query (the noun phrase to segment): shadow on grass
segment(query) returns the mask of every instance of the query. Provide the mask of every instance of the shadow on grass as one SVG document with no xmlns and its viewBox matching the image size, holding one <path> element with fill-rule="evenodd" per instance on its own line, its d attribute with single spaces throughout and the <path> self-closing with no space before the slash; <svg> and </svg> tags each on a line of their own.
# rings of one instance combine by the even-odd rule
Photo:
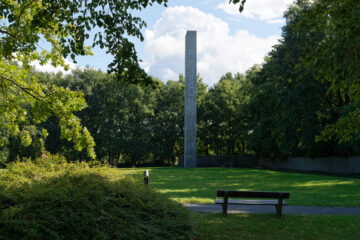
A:
<svg viewBox="0 0 360 240">
<path fill-rule="evenodd" d="M 334 239 L 360 239 L 360 233 L 358 230 L 360 227 L 360 217 L 356 216 L 302 215 L 286 215 L 280 218 L 276 216 L 272 215 L 241 214 L 237 215 L 233 214 L 225 217 L 220 214 L 205 214 L 193 213 L 192 217 L 199 235 L 199 239 L 205 240 L 240 239 L 260 239 L 277 240 L 300 239 L 304 240 L 309 239 L 325 239 L 329 240 Z"/>
</svg>

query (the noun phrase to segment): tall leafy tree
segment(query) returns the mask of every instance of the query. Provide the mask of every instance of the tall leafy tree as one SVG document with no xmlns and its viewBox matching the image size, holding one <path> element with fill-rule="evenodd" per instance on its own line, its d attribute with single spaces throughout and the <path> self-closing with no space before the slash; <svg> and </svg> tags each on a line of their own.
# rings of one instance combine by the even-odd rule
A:
<svg viewBox="0 0 360 240">
<path fill-rule="evenodd" d="M 255 122 L 250 140 L 250 146 L 257 153 L 262 156 L 278 158 L 285 158 L 291 156 L 320 156 L 352 154 L 357 151 L 354 143 L 350 144 L 338 143 L 336 137 L 328 135 L 327 139 L 318 138 L 338 121 L 340 114 L 339 110 L 346 104 L 345 98 L 330 89 L 334 86 L 328 81 L 321 81 L 322 75 L 315 66 L 309 64 L 309 57 L 316 54 L 319 45 L 328 35 L 320 28 L 312 27 L 312 24 L 302 25 L 304 21 L 312 22 L 307 13 L 316 6 L 316 1 L 299 0 L 285 13 L 286 23 L 283 29 L 283 39 L 271 52 L 259 72 L 251 77 L 254 87 L 251 99 L 250 111 Z"/>
<path fill-rule="evenodd" d="M 317 0 L 312 2 L 307 1 L 308 7 L 303 10 L 303 17 L 297 24 L 297 28 L 299 32 L 318 32 L 322 34 L 323 38 L 314 44 L 313 51 L 306 53 L 306 60 L 308 65 L 315 73 L 315 77 L 320 81 L 330 83 L 329 91 L 342 97 L 343 105 L 340 109 L 341 115 L 335 123 L 328 125 L 322 135 L 323 140 L 335 137 L 341 142 L 346 142 L 353 143 L 360 140 L 360 132 L 359 128 L 360 122 L 360 51 L 359 20 L 360 2 L 355 0 L 346 0 L 342 1 L 330 0 Z"/>
</svg>

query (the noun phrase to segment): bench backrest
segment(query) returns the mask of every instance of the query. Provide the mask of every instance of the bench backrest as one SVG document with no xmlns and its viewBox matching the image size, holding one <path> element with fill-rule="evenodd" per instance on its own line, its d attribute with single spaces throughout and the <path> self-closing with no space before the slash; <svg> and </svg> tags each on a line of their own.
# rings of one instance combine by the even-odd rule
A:
<svg viewBox="0 0 360 240">
<path fill-rule="evenodd" d="M 259 198 L 277 198 L 286 199 L 284 198 L 288 199 L 290 194 L 287 192 L 269 192 L 249 191 L 243 191 L 223 190 L 218 190 L 217 193 L 217 197 L 223 197 L 226 195 L 229 197 L 247 197 L 252 198 L 250 197 Z"/>
</svg>

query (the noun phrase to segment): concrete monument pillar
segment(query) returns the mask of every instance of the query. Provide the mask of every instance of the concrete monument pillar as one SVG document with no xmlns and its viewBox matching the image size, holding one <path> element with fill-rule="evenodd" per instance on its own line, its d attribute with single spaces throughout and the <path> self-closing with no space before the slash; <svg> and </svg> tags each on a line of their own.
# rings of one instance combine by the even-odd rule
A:
<svg viewBox="0 0 360 240">
<path fill-rule="evenodd" d="M 185 52 L 185 123 L 184 136 L 184 168 L 196 168 L 196 142 L 197 104 L 196 86 L 197 74 L 197 56 L 196 31 L 187 31 L 186 35 Z"/>
</svg>

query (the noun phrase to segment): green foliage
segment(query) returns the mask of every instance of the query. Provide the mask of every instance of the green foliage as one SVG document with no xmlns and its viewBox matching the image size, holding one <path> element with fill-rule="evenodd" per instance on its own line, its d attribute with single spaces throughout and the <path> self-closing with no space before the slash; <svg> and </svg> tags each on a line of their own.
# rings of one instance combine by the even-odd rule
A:
<svg viewBox="0 0 360 240">
<path fill-rule="evenodd" d="M 283 38 L 280 43 L 273 48 L 259 72 L 248 77 L 253 84 L 248 109 L 252 132 L 249 138 L 249 147 L 259 156 L 279 159 L 294 156 L 306 156 L 310 157 L 338 155 L 355 155 L 360 153 L 359 144 L 360 140 L 357 128 L 359 107 L 358 100 L 354 97 L 357 87 L 352 82 L 357 80 L 359 71 L 356 65 L 357 61 L 350 55 L 341 60 L 335 59 L 342 50 L 331 46 L 342 39 L 342 33 L 338 32 L 329 33 L 334 19 L 324 9 L 319 11 L 319 6 L 327 7 L 333 11 L 344 10 L 343 15 L 339 13 L 346 24 L 345 28 L 349 28 L 349 34 L 357 27 L 356 23 L 351 24 L 352 14 L 346 15 L 346 11 L 352 12 L 360 4 L 347 5 L 339 4 L 335 1 L 316 1 L 298 0 L 285 13 L 286 24 L 283 28 Z M 351 71 L 342 62 L 352 61 Z M 339 74 L 346 78 L 333 79 Z M 338 61 L 342 63 L 335 66 Z"/>
<path fill-rule="evenodd" d="M 183 153 L 184 86 L 184 80 L 182 75 L 178 81 L 169 81 L 165 84 L 154 78 L 157 87 L 126 85 L 120 84 L 113 75 L 109 75 L 92 69 L 74 70 L 72 75 L 63 76 L 37 73 L 37 75 L 41 82 L 83 92 L 89 107 L 76 114 L 94 138 L 96 145 L 95 150 L 98 158 L 116 166 L 121 162 L 131 166 L 151 162 L 159 164 L 175 164 L 176 157 Z M 51 118 L 41 126 L 49 130 L 49 135 L 45 143 L 48 150 L 53 153 L 61 152 L 70 160 L 87 160 L 85 154 L 72 151 L 69 144 L 60 139 L 60 130 L 57 126 L 57 119 Z M 198 89 L 199 103 L 203 104 L 207 89 L 198 77 Z"/>
<path fill-rule="evenodd" d="M 165 84 L 160 86 L 160 88 L 155 97 L 154 113 L 150 123 L 153 134 L 151 147 L 155 160 L 169 159 L 173 165 L 177 156 L 183 153 L 184 119 L 184 102 L 185 82 L 183 76 L 179 76 L 179 81 L 169 81 Z"/>
<path fill-rule="evenodd" d="M 127 1 L 113 0 L 108 1 L 98 0 L 81 0 L 77 1 L 67 0 L 54 1 L 50 0 L 11 0 L 0 2 L 0 20 L 2 24 L 0 30 L 1 35 L 0 48 L 0 57 L 9 61 L 13 60 L 16 52 L 16 59 L 26 65 L 35 60 L 39 60 L 41 64 L 49 62 L 55 65 L 65 66 L 64 60 L 68 55 L 74 60 L 77 55 L 91 55 L 91 46 L 85 46 L 85 41 L 90 38 L 90 31 L 96 28 L 97 32 L 92 40 L 92 47 L 98 46 L 105 49 L 114 56 L 113 62 L 109 64 L 109 72 L 115 72 L 118 79 L 130 82 L 140 82 L 151 83 L 151 78 L 140 68 L 134 45 L 127 37 L 134 37 L 144 40 L 140 29 L 147 25 L 141 18 L 133 16 L 133 10 L 141 10 L 155 3 L 166 5 L 167 0 L 147 0 Z M 42 40 L 51 45 L 51 51 L 44 50 L 40 52 L 36 52 L 37 44 Z"/>
<path fill-rule="evenodd" d="M 169 81 L 165 84 L 156 79 L 152 80 L 157 83 L 157 87 L 126 85 L 119 84 L 114 77 L 95 70 L 88 69 L 73 71 L 72 75 L 67 76 L 38 74 L 38 78 L 45 82 L 73 90 L 84 92 L 88 107 L 77 114 L 83 123 L 94 137 L 96 144 L 95 150 L 99 159 L 104 160 L 115 166 L 124 161 L 131 166 L 150 162 L 158 164 L 175 164 L 177 156 L 183 154 L 184 95 L 185 81 L 181 74 L 178 81 Z M 243 108 L 248 99 L 249 82 L 242 75 L 238 74 L 234 77 L 228 73 L 218 84 L 209 90 L 198 75 L 197 90 L 198 104 L 199 154 L 240 154 L 247 151 L 246 140 L 248 133 L 246 115 Z M 86 156 L 72 151 L 67 144 L 59 139 L 60 131 L 57 127 L 57 121 L 51 118 L 43 127 L 49 130 L 49 136 L 46 140 L 46 148 L 53 153 L 61 152 L 66 155 L 67 159 L 74 160 L 78 159 L 85 160 Z"/>
<path fill-rule="evenodd" d="M 86 147 L 89 157 L 95 158 L 95 154 L 93 148 L 95 144 L 88 130 L 81 126 L 79 118 L 75 116 L 74 112 L 82 110 L 87 106 L 83 97 L 83 94 L 53 85 L 47 86 L 41 83 L 33 76 L 29 75 L 26 70 L 10 63 L 9 65 L 5 60 L 0 63 L 0 78 L 2 78 L 0 92 L 0 123 L 6 133 L 1 137 L 5 140 L 1 141 L 0 147 L 5 147 L 8 137 L 19 137 L 23 146 L 27 147 L 33 142 L 33 138 L 46 138 L 46 130 L 39 129 L 34 127 L 44 122 L 52 115 L 58 118 L 61 131 L 62 137 L 69 141 L 73 141 L 76 150 L 80 151 Z"/>
<path fill-rule="evenodd" d="M 6 161 L 7 155 L 7 145 L 9 137 L 20 137 L 23 146 L 29 146 L 34 139 L 25 127 L 43 123 L 54 114 L 59 120 L 62 137 L 73 142 L 75 149 L 80 150 L 87 148 L 88 156 L 95 159 L 94 142 L 87 129 L 80 126 L 80 122 L 73 113 L 82 109 L 86 106 L 83 101 L 82 96 L 68 90 L 39 83 L 35 78 L 29 78 L 25 80 L 33 62 L 38 60 L 40 64 L 50 63 L 54 66 L 61 66 L 68 69 L 64 59 L 69 56 L 75 62 L 76 57 L 80 55 L 92 55 L 91 47 L 107 48 L 107 52 L 113 56 L 113 60 L 108 66 L 108 72 L 115 74 L 117 80 L 128 83 L 142 83 L 146 85 L 156 85 L 156 82 L 141 69 L 134 45 L 128 38 L 134 37 L 144 41 L 141 29 L 147 25 L 140 17 L 134 16 L 134 13 L 154 4 L 163 4 L 165 7 L 168 0 L 111 0 L 107 1 L 99 0 L 61 0 L 57 1 L 49 0 L 8 0 L 0 2 L 0 109 L 1 125 L 5 126 L 0 132 L 0 142 L 1 162 Z M 91 46 L 86 46 L 85 43 L 96 30 Z M 44 49 L 39 44 L 43 42 L 50 47 Z M 15 66 L 13 62 L 19 63 L 23 69 Z"/>
<path fill-rule="evenodd" d="M 75 3 L 61 1 L 37 6 L 34 1 L 22 6 L 24 12 L 20 13 L 15 7 L 5 11 L 10 2 L 2 5 L 4 13 L 11 20 L 2 27 L 3 41 L 3 58 L 1 76 L 0 112 L 2 127 L 0 131 L 0 158 L 14 160 L 18 156 L 35 157 L 41 154 L 43 142 L 50 152 L 65 154 L 69 160 L 87 160 L 97 154 L 100 159 L 114 165 L 124 162 L 132 166 L 152 162 L 174 164 L 177 156 L 183 154 L 183 101 L 184 80 L 181 75 L 178 81 L 170 81 L 165 84 L 152 78 L 153 86 L 125 86 L 118 78 L 133 79 L 129 82 L 143 82 L 143 75 L 137 73 L 137 63 L 129 67 L 132 61 L 137 61 L 131 46 L 124 34 L 141 38 L 140 28 L 145 24 L 139 19 L 134 17 L 127 11 L 132 8 L 139 10 L 156 1 L 109 1 L 105 3 L 94 0 Z M 283 28 L 283 39 L 272 50 L 262 66 L 255 66 L 243 74 L 224 74 L 218 83 L 209 89 L 198 79 L 198 153 L 202 155 L 233 155 L 253 153 L 261 157 L 277 159 L 300 156 L 314 157 L 343 155 L 350 156 L 360 154 L 359 115 L 360 111 L 359 76 L 359 59 L 357 14 L 360 4 L 350 0 L 339 3 L 333 0 L 297 0 L 285 13 L 286 24 Z M 61 64 L 60 56 L 65 56 L 72 51 L 75 55 L 87 53 L 81 50 L 87 32 L 96 26 L 104 29 L 104 36 L 97 35 L 94 44 L 110 48 L 116 45 L 120 53 L 115 58 L 121 73 L 109 74 L 91 70 L 75 71 L 69 76 L 39 74 L 29 75 L 26 70 L 11 64 L 10 60 L 17 58 L 22 61 L 24 67 L 33 59 Z M 68 6 L 49 18 L 51 21 L 35 31 L 33 36 L 40 33 L 44 34 L 47 27 L 56 26 L 48 31 L 60 41 L 52 43 L 58 51 L 52 52 L 53 57 L 37 56 L 31 48 L 38 40 L 34 38 L 21 48 L 10 35 L 17 28 L 22 30 L 31 23 L 38 26 L 44 16 L 63 4 Z M 18 55 L 11 55 L 4 49 L 11 45 Z M 125 22 L 107 21 L 121 15 Z M 233 0 L 229 3 L 244 5 L 245 1 Z M 102 4 L 109 8 L 110 12 L 98 7 Z M 10 25 L 21 20 L 25 25 Z M 94 153 L 94 142 L 90 135 L 94 136 L 97 145 Z M 90 8 L 80 8 L 80 3 L 84 4 Z M 45 140 L 47 133 L 41 129 L 46 129 L 50 136 Z M 82 152 L 75 152 L 69 147 L 73 147 Z M 36 20 L 26 17 L 29 13 Z M 88 156 L 82 150 L 87 148 Z M 52 41 L 50 36 L 44 40 Z M 85 127 L 81 127 L 79 118 Z M 23 147 L 16 147 L 21 142 Z"/>
<path fill-rule="evenodd" d="M 152 152 L 151 145 L 151 135 L 152 127 L 151 122 L 154 115 L 154 110 L 155 100 L 158 89 L 147 86 L 129 85 L 124 85 L 118 82 L 115 77 L 95 70 L 88 69 L 83 71 L 79 70 L 74 71 L 72 75 L 64 76 L 57 76 L 45 75 L 41 77 L 42 81 L 85 93 L 85 98 L 88 104 L 87 108 L 77 114 L 94 138 L 97 144 L 95 150 L 99 159 L 102 160 L 106 159 L 111 165 L 117 165 L 120 159 L 120 157 L 132 165 L 139 163 Z M 50 131 L 49 139 L 45 142 L 48 150 L 54 153 L 64 151 L 68 159 L 74 160 L 79 159 L 86 160 L 87 158 L 81 153 L 76 153 L 70 150 L 68 145 L 59 139 L 59 129 L 53 126 L 57 125 L 55 119 L 51 119 L 45 124 Z M 65 149 L 61 149 L 62 145 Z"/>
<path fill-rule="evenodd" d="M 222 76 L 219 82 L 206 93 L 204 101 L 199 103 L 199 131 L 200 143 L 204 144 L 204 154 L 208 155 L 212 154 L 221 155 L 234 155 L 247 152 L 247 143 L 248 131 L 249 131 L 244 107 L 249 100 L 249 95 L 247 91 L 249 90 L 249 81 L 242 75 L 238 73 L 233 77 L 231 73 L 227 73 L 226 75 Z"/>
<path fill-rule="evenodd" d="M 307 52 L 305 56 L 308 67 L 314 71 L 314 75 L 317 80 L 330 84 L 329 91 L 342 97 L 343 104 L 339 107 L 340 117 L 336 121 L 328 125 L 324 131 L 320 139 L 327 139 L 335 137 L 341 142 L 347 142 L 352 143 L 360 140 L 359 122 L 360 96 L 360 57 L 360 41 L 359 30 L 360 32 L 359 20 L 360 2 L 356 0 L 347 0 L 343 1 L 329 0 L 318 0 L 311 4 L 306 0 L 308 7 L 302 11 L 303 16 L 296 25 L 298 32 L 318 32 L 322 34 L 321 41 L 315 42 L 312 51 Z"/>
<path fill-rule="evenodd" d="M 8 137 L 19 137 L 24 147 L 29 146 L 35 138 L 24 128 L 45 122 L 52 114 L 59 118 L 62 137 L 73 142 L 75 149 L 80 150 L 86 147 L 90 157 L 94 158 L 94 142 L 86 128 L 82 128 L 79 120 L 72 113 L 82 109 L 86 106 L 81 96 L 73 92 L 39 83 L 35 78 L 26 78 L 31 67 L 31 63 L 36 60 L 43 64 L 50 63 L 55 66 L 59 65 L 67 69 L 64 59 L 69 56 L 75 61 L 77 55 L 92 55 L 91 47 L 98 46 L 107 50 L 115 59 L 108 66 L 108 73 L 115 73 L 116 78 L 122 82 L 154 84 L 153 80 L 140 67 L 138 58 L 133 44 L 128 38 L 133 37 L 143 40 L 141 29 L 147 24 L 139 17 L 134 16 L 134 9 L 139 11 L 154 4 L 162 4 L 166 6 L 167 0 L 144 0 L 132 1 L 109 0 L 111 1 L 93 0 L 89 1 L 85 0 L 76 1 L 66 0 L 55 1 L 49 0 L 9 0 L 0 2 L 0 56 L 1 60 L 0 71 L 0 107 L 1 125 L 4 126 L 0 133 L 1 162 L 6 161 Z M 86 46 L 85 41 L 90 38 L 90 34 L 95 28 L 97 32 L 92 39 L 92 46 Z M 49 50 L 38 51 L 40 41 L 50 45 Z M 23 68 L 15 67 L 14 62 L 20 63 Z"/>
<path fill-rule="evenodd" d="M 78 164 L 68 164 L 63 157 L 42 155 L 43 157 L 33 162 L 17 162 L 7 166 L 8 170 L 0 172 L 0 239 L 191 239 L 191 231 L 186 210 L 178 204 L 169 200 L 146 185 L 137 183 L 132 179 L 119 174 L 116 170 L 105 166 L 90 166 L 84 163 Z"/>
<path fill-rule="evenodd" d="M 246 0 L 229 0 L 229 3 L 231 3 L 235 4 L 240 3 L 239 10 L 241 13 L 244 9 L 244 6 L 246 2 Z"/>
</svg>

